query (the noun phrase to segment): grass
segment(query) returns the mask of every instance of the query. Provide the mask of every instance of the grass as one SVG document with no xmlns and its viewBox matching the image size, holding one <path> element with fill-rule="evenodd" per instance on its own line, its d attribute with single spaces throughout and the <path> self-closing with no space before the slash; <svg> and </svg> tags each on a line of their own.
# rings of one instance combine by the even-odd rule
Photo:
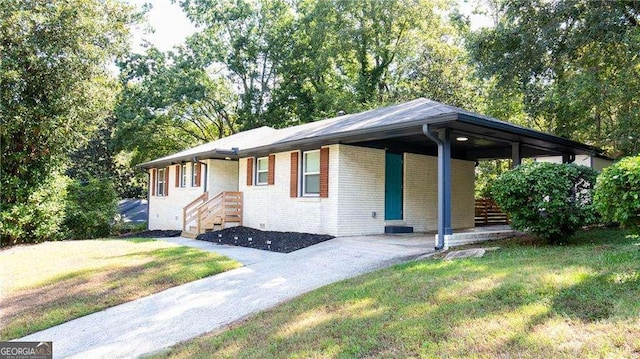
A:
<svg viewBox="0 0 640 359">
<path fill-rule="evenodd" d="M 46 242 L 41 244 L 15 247 L 0 251 L 0 262 L 2 266 L 0 273 L 0 340 L 14 339 L 100 310 L 158 292 L 171 287 L 239 267 L 239 263 L 222 256 L 196 249 L 148 239 L 100 240 Z"/>
<path fill-rule="evenodd" d="M 179 345 L 155 357 L 188 358 L 366 358 L 447 357 L 510 358 L 640 357 L 640 237 L 621 230 L 594 230 L 579 234 L 563 246 L 548 246 L 526 237 L 490 243 L 502 247 L 481 257 L 446 262 L 436 258 L 403 264 L 321 288 L 275 308 L 252 317 L 221 332 L 207 335 Z"/>
</svg>

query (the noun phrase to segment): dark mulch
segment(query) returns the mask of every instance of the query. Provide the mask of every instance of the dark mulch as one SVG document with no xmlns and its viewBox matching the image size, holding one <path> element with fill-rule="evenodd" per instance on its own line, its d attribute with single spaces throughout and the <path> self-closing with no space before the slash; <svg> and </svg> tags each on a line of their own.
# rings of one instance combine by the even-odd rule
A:
<svg viewBox="0 0 640 359">
<path fill-rule="evenodd" d="M 177 237 L 181 235 L 181 230 L 148 230 L 146 231 L 130 233 L 127 233 L 119 236 L 119 238 L 160 238 Z"/>
<path fill-rule="evenodd" d="M 258 249 L 284 253 L 288 253 L 334 238 L 333 236 L 304 233 L 290 232 L 264 231 L 247 227 L 239 226 L 211 232 L 199 235 L 196 239 L 216 243 L 247 247 Z"/>
</svg>

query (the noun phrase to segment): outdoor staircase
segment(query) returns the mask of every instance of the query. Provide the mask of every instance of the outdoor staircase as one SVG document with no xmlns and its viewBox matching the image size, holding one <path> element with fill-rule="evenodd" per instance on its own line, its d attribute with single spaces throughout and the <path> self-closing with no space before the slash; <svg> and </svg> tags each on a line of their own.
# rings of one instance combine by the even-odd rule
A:
<svg viewBox="0 0 640 359">
<path fill-rule="evenodd" d="M 207 191 L 183 208 L 183 220 L 182 237 L 194 238 L 205 232 L 225 228 L 231 224 L 240 226 L 242 225 L 243 211 L 243 192 L 222 192 L 210 199 Z"/>
</svg>

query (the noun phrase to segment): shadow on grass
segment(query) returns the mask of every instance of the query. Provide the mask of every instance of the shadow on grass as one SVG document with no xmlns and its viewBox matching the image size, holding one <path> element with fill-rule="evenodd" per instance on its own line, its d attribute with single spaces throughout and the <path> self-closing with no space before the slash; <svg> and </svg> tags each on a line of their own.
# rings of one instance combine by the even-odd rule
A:
<svg viewBox="0 0 640 359">
<path fill-rule="evenodd" d="M 619 231 L 598 234 L 594 240 L 563 247 L 553 246 L 528 247 L 513 243 L 482 258 L 448 262 L 429 260 L 408 263 L 328 286 L 258 315 L 219 334 L 202 338 L 191 344 L 185 344 L 164 355 L 170 357 L 210 356 L 215 357 L 371 357 L 573 357 L 592 353 L 587 349 L 563 346 L 554 335 L 545 332 L 554 321 L 577 320 L 571 324 L 574 331 L 593 331 L 597 321 L 616 327 L 617 323 L 635 320 L 638 312 L 637 296 L 640 284 L 637 271 L 638 251 Z M 620 336 L 632 342 L 633 328 L 623 327 L 620 332 L 608 332 L 601 335 Z M 634 354 L 624 351 L 622 356 Z"/>
<path fill-rule="evenodd" d="M 238 263 L 224 257 L 184 247 L 176 247 L 136 253 L 125 256 L 141 260 L 131 262 L 136 264 L 127 266 L 117 265 L 81 270 L 58 276 L 37 287 L 23 290 L 4 296 L 0 299 L 3 326 L 0 330 L 0 339 L 5 340 L 19 337 L 119 304 L 164 290 L 171 287 L 225 271 L 237 267 Z"/>
</svg>

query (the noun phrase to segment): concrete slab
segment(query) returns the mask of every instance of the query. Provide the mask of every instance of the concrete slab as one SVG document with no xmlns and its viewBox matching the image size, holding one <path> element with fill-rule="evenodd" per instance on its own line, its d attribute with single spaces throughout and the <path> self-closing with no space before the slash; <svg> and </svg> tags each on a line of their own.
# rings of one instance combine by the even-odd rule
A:
<svg viewBox="0 0 640 359">
<path fill-rule="evenodd" d="M 383 267 L 409 260 L 433 251 L 433 240 L 423 235 L 412 236 L 377 236 L 338 238 L 287 254 L 267 252 L 266 256 L 237 255 L 251 264 L 234 270 L 166 290 L 156 294 L 98 312 L 19 339 L 23 341 L 53 341 L 54 358 L 129 358 L 155 352 L 210 331 L 217 330 L 247 316 L 271 307 L 322 286 Z M 171 239 L 175 243 L 185 243 L 206 248 L 208 243 L 183 239 Z M 237 247 L 237 252 L 250 252 L 255 250 Z M 222 249 L 216 245 L 210 244 L 213 248 Z"/>
<path fill-rule="evenodd" d="M 475 249 L 471 249 L 448 252 L 444 259 L 445 260 L 450 260 L 466 258 L 473 257 L 479 258 L 483 256 L 486 252 L 484 249 L 480 248 L 473 248 Z"/>
<path fill-rule="evenodd" d="M 192 239 L 184 237 L 171 237 L 169 238 L 157 238 L 157 239 L 176 244 L 197 248 L 203 250 L 220 254 L 235 260 L 246 266 L 266 260 L 274 260 L 287 254 L 283 253 L 273 252 L 250 248 L 226 245 Z"/>
</svg>

